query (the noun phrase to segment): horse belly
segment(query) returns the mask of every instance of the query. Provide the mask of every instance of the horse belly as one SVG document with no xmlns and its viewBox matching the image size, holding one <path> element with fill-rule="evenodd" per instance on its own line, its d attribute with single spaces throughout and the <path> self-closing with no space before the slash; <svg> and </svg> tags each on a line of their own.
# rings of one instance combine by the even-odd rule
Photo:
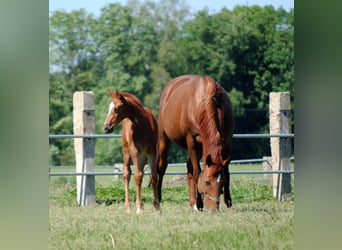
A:
<svg viewBox="0 0 342 250">
<path fill-rule="evenodd" d="M 164 124 L 163 128 L 164 132 L 170 140 L 182 147 L 187 149 L 187 145 L 186 138 L 190 133 L 190 135 L 195 137 L 195 135 L 199 133 L 196 128 L 194 121 L 190 120 L 188 115 L 185 115 L 181 113 L 175 113 L 175 112 L 171 115 L 167 115 L 167 119 L 164 120 Z M 171 112 L 166 111 L 165 115 L 166 114 L 171 114 Z"/>
</svg>

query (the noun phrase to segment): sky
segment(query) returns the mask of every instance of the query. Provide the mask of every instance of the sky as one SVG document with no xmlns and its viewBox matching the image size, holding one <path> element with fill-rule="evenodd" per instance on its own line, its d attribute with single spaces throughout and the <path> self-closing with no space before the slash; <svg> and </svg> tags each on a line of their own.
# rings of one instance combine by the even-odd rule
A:
<svg viewBox="0 0 342 250">
<path fill-rule="evenodd" d="M 190 10 L 194 13 L 207 7 L 210 13 L 214 13 L 220 11 L 221 8 L 225 7 L 231 10 L 237 5 L 260 5 L 258 6 L 272 5 L 276 8 L 282 7 L 286 10 L 289 10 L 290 8 L 294 8 L 294 0 L 184 0 L 190 6 Z M 87 12 L 92 13 L 96 16 L 100 13 L 100 9 L 106 5 L 110 3 L 118 2 L 125 6 L 127 0 L 49 0 L 49 12 L 57 10 L 64 10 L 69 12 L 75 10 L 82 8 L 86 9 Z"/>
</svg>

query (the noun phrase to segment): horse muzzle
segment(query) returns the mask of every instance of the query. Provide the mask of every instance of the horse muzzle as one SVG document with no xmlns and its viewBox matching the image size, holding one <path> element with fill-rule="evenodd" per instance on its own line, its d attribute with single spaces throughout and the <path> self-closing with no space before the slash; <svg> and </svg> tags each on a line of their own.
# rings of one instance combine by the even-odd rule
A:
<svg viewBox="0 0 342 250">
<path fill-rule="evenodd" d="M 112 125 L 104 125 L 103 128 L 104 133 L 109 133 L 113 132 L 114 126 Z"/>
</svg>

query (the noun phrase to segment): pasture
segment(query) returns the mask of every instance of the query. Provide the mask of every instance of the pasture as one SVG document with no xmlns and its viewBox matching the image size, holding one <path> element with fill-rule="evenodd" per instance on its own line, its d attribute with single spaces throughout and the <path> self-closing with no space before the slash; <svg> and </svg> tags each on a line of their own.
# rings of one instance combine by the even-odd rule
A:
<svg viewBox="0 0 342 250">
<path fill-rule="evenodd" d="M 132 214 L 124 213 L 124 188 L 121 180 L 114 180 L 114 176 L 96 176 L 96 199 L 97 205 L 89 207 L 79 207 L 76 203 L 76 190 L 75 177 L 50 177 L 49 208 L 49 243 L 50 249 L 293 249 L 294 243 L 293 217 L 294 213 L 294 191 L 290 200 L 282 202 L 276 201 L 272 196 L 272 189 L 266 182 L 253 180 L 254 176 L 243 176 L 231 175 L 231 192 L 233 203 L 233 207 L 229 209 L 223 204 L 221 195 L 220 211 L 216 212 L 192 212 L 188 200 L 188 188 L 183 179 L 165 175 L 163 191 L 163 200 L 161 204 L 162 213 L 154 213 L 152 208 L 153 194 L 152 190 L 146 186 L 150 176 L 145 176 L 143 187 L 144 212 L 140 215 L 135 214 L 135 189 L 132 182 L 130 186 Z M 260 169 L 260 164 L 248 164 L 243 166 L 244 169 Z M 232 165 L 231 169 L 241 168 L 241 166 Z"/>
</svg>

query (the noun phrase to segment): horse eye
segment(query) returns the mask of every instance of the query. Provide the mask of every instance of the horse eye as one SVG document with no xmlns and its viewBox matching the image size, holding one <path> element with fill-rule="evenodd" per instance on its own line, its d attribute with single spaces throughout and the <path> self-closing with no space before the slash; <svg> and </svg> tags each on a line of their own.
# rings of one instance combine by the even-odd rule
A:
<svg viewBox="0 0 342 250">
<path fill-rule="evenodd" d="M 210 184 L 209 180 L 207 179 L 206 178 L 205 183 L 208 187 Z"/>
<path fill-rule="evenodd" d="M 120 107 L 115 107 L 114 110 L 115 113 L 119 113 L 120 109 Z"/>
</svg>

